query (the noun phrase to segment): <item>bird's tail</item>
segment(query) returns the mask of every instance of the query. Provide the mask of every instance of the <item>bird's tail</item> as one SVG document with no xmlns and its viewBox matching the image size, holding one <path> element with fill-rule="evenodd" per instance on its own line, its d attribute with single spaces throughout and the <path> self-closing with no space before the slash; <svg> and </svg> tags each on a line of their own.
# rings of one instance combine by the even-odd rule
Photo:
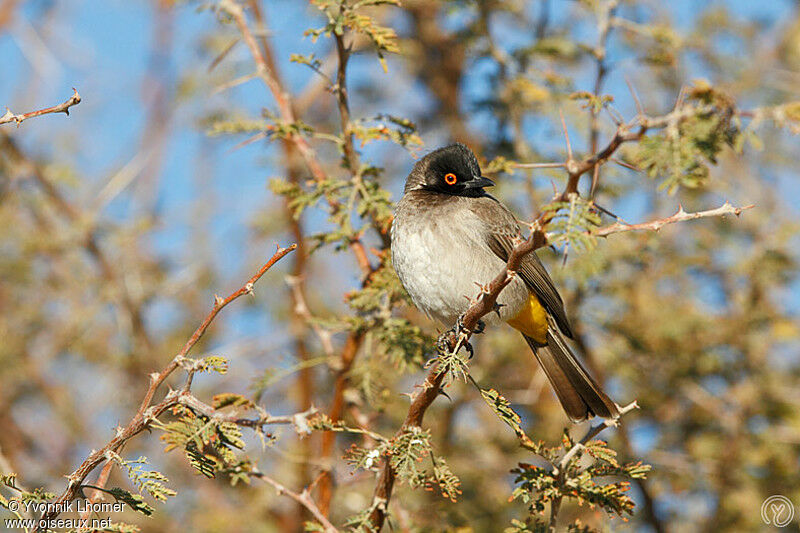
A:
<svg viewBox="0 0 800 533">
<path fill-rule="evenodd" d="M 547 331 L 546 344 L 539 343 L 527 335 L 523 335 L 532 349 L 555 391 L 557 396 L 569 418 L 575 421 L 581 421 L 594 416 L 605 418 L 619 418 L 618 407 L 602 390 L 567 345 L 557 326 L 552 322 Z"/>
</svg>

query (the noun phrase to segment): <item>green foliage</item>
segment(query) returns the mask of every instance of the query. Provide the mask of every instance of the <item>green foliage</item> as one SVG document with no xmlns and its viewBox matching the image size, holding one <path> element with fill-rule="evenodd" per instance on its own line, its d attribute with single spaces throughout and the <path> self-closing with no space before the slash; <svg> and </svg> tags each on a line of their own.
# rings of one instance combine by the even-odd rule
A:
<svg viewBox="0 0 800 533">
<path fill-rule="evenodd" d="M 522 420 L 518 413 L 512 407 L 509 401 L 497 391 L 494 389 L 483 389 L 475 384 L 486 404 L 490 406 L 499 419 L 512 428 L 513 431 L 520 441 L 521 445 L 537 453 L 542 447 L 543 443 L 534 443 L 528 436 L 521 425 Z"/>
<path fill-rule="evenodd" d="M 521 462 L 511 473 L 516 474 L 515 482 L 517 486 L 512 493 L 512 497 L 526 503 L 532 517 L 544 513 L 548 504 L 557 506 L 568 500 L 574 500 L 580 505 L 586 504 L 593 509 L 597 507 L 609 513 L 622 517 L 633 514 L 634 503 L 627 493 L 630 487 L 629 479 L 643 479 L 650 470 L 650 466 L 638 462 L 621 465 L 616 459 L 617 453 L 600 440 L 592 440 L 583 445 L 575 442 L 565 429 L 561 445 L 556 447 L 539 447 L 539 454 L 552 464 L 546 467 Z M 557 468 L 563 455 L 576 446 L 578 450 L 562 469 Z M 525 531 L 523 522 L 516 521 L 511 531 Z M 542 523 L 534 520 L 534 531 L 538 531 Z M 576 530 L 593 531 L 590 527 Z M 573 525 L 577 529 L 583 526 Z"/>
<path fill-rule="evenodd" d="M 442 496 L 451 502 L 455 504 L 462 493 L 460 488 L 461 482 L 459 478 L 453 473 L 443 458 L 438 458 L 431 454 L 431 460 L 433 463 L 432 472 L 427 476 L 425 488 L 431 491 L 438 490 Z"/>
<path fill-rule="evenodd" d="M 36 488 L 31 491 L 24 490 L 17 486 L 17 473 L 10 473 L 8 474 L 0 474 L 0 485 L 10 489 L 15 493 L 14 499 L 24 502 L 46 502 L 55 498 L 55 494 L 48 492 L 43 488 Z M 0 507 L 9 509 L 9 500 L 0 493 Z M 18 512 L 14 512 L 15 515 L 19 516 Z"/>
<path fill-rule="evenodd" d="M 632 162 L 646 171 L 650 177 L 662 177 L 660 188 L 674 194 L 679 187 L 696 188 L 704 185 L 709 177 L 709 165 L 715 165 L 724 147 L 734 147 L 742 132 L 732 118 L 735 111 L 735 104 L 728 96 L 704 82 L 697 82 L 687 93 L 685 102 L 673 112 L 674 116 L 665 128 L 657 134 L 645 136 L 630 152 Z"/>
<path fill-rule="evenodd" d="M 145 515 L 146 516 L 150 516 L 154 513 L 155 509 L 145 502 L 144 498 L 138 494 L 134 494 L 124 489 L 117 487 L 110 489 L 104 491 L 116 499 L 116 501 L 123 503 L 129 508 L 134 511 Z"/>
<path fill-rule="evenodd" d="M 385 72 L 387 69 L 384 54 L 399 52 L 395 31 L 391 28 L 380 25 L 371 17 L 361 12 L 368 8 L 385 4 L 392 5 L 399 5 L 399 0 L 313 0 L 312 3 L 327 16 L 327 24 L 321 28 L 308 30 L 304 33 L 311 36 L 314 41 L 322 35 L 331 36 L 343 36 L 347 30 L 367 36 L 376 48 L 376 53 Z"/>
<path fill-rule="evenodd" d="M 600 95 L 596 95 L 593 93 L 586 91 L 577 91 L 570 94 L 569 98 L 572 100 L 583 101 L 582 107 L 585 109 L 591 109 L 593 113 L 597 114 L 598 113 L 609 104 L 613 103 L 614 99 L 613 96 L 604 94 Z"/>
<path fill-rule="evenodd" d="M 358 533 L 377 533 L 370 520 L 370 516 L 373 511 L 372 507 L 369 508 L 365 509 L 358 513 L 347 518 L 344 525 L 347 531 Z"/>
<path fill-rule="evenodd" d="M 205 357 L 199 361 L 195 361 L 198 371 L 203 372 L 215 372 L 219 374 L 226 374 L 228 369 L 228 361 L 225 357 L 211 355 Z"/>
<path fill-rule="evenodd" d="M 165 485 L 169 480 L 161 473 L 157 471 L 144 469 L 144 466 L 148 464 L 147 458 L 141 457 L 135 460 L 123 460 L 118 454 L 112 453 L 110 455 L 113 461 L 127 472 L 128 477 L 140 491 L 144 491 L 156 500 L 164 502 L 170 497 L 175 496 L 176 492 Z"/>
<path fill-rule="evenodd" d="M 445 499 L 455 502 L 461 493 L 459 478 L 452 472 L 444 459 L 433 454 L 430 431 L 417 427 L 406 428 L 401 433 L 371 449 L 365 448 L 352 444 L 345 457 L 348 463 L 356 469 L 378 470 L 382 459 L 389 462 L 399 481 L 407 483 L 411 488 L 423 488 L 430 491 L 438 490 Z M 431 466 L 427 466 L 426 458 L 430 459 Z"/>
<path fill-rule="evenodd" d="M 554 246 L 563 245 L 578 252 L 592 250 L 596 244 L 596 239 L 591 232 L 600 225 L 601 219 L 591 201 L 587 201 L 576 194 L 571 193 L 567 202 L 552 202 L 542 209 L 553 216 L 547 226 L 549 243 Z"/>
<path fill-rule="evenodd" d="M 247 410 L 255 407 L 253 401 L 239 394 L 233 393 L 221 393 L 213 396 L 212 405 L 215 409 L 221 409 L 227 407 L 238 407 Z"/>
<path fill-rule="evenodd" d="M 513 174 L 515 169 L 515 162 L 508 159 L 502 156 L 497 156 L 486 164 L 482 166 L 482 172 L 486 175 L 492 175 L 500 173 Z"/>
<path fill-rule="evenodd" d="M 351 124 L 351 131 L 363 146 L 373 141 L 389 141 L 409 149 L 423 145 L 422 141 L 418 134 L 416 123 L 404 118 L 385 114 L 381 114 L 372 119 L 361 119 Z"/>
<path fill-rule="evenodd" d="M 233 464 L 237 464 L 238 459 L 234 450 L 242 450 L 245 446 L 240 427 L 234 423 L 209 417 L 182 406 L 177 406 L 174 411 L 178 418 L 168 423 L 157 422 L 152 425 L 164 432 L 160 439 L 166 443 L 165 452 L 178 448 L 183 449 L 191 466 L 195 468 L 199 473 L 207 477 L 214 477 L 215 473 L 223 470 Z"/>
<path fill-rule="evenodd" d="M 384 453 L 387 457 L 390 464 L 399 479 L 406 482 L 413 488 L 420 486 L 425 482 L 425 471 L 422 465 L 424 459 L 431 454 L 430 431 L 417 427 L 410 427 L 390 441 Z"/>
<path fill-rule="evenodd" d="M 426 366 L 430 366 L 436 364 L 438 370 L 444 373 L 445 377 L 444 381 L 445 385 L 449 384 L 455 381 L 466 381 L 469 374 L 468 369 L 468 352 L 464 349 L 451 350 L 448 345 L 440 345 L 435 359 L 430 360 Z"/>
</svg>

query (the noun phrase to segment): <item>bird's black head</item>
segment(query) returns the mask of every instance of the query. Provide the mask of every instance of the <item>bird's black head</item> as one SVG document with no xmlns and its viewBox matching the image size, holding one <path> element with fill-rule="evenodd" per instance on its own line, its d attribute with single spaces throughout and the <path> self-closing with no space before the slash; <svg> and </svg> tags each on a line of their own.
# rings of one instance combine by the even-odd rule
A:
<svg viewBox="0 0 800 533">
<path fill-rule="evenodd" d="M 405 188 L 405 192 L 413 190 L 427 190 L 452 195 L 476 197 L 485 195 L 483 188 L 494 184 L 490 179 L 482 177 L 478 162 L 472 151 L 463 144 L 459 143 L 440 148 L 428 154 L 418 161 L 408 177 Z"/>
</svg>

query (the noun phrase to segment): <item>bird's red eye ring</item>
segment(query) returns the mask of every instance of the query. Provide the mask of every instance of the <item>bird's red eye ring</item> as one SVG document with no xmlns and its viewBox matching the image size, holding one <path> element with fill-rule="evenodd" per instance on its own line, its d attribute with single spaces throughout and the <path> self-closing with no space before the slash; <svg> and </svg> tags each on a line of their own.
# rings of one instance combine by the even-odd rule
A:
<svg viewBox="0 0 800 533">
<path fill-rule="evenodd" d="M 446 183 L 449 185 L 453 185 L 456 183 L 457 179 L 456 175 L 452 173 L 447 173 L 444 178 Z"/>
</svg>

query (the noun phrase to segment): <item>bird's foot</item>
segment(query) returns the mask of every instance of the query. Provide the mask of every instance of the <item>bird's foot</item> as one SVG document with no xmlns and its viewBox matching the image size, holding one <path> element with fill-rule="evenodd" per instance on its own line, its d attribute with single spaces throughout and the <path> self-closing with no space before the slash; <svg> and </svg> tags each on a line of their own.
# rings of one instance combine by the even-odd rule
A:
<svg viewBox="0 0 800 533">
<path fill-rule="evenodd" d="M 457 344 L 460 339 L 461 346 L 463 346 L 469 354 L 470 361 L 474 356 L 474 351 L 472 346 L 468 339 L 469 335 L 483 332 L 486 324 L 479 320 L 475 329 L 471 331 L 467 329 L 463 322 L 463 316 L 459 316 L 453 329 L 456 341 Z"/>
</svg>

